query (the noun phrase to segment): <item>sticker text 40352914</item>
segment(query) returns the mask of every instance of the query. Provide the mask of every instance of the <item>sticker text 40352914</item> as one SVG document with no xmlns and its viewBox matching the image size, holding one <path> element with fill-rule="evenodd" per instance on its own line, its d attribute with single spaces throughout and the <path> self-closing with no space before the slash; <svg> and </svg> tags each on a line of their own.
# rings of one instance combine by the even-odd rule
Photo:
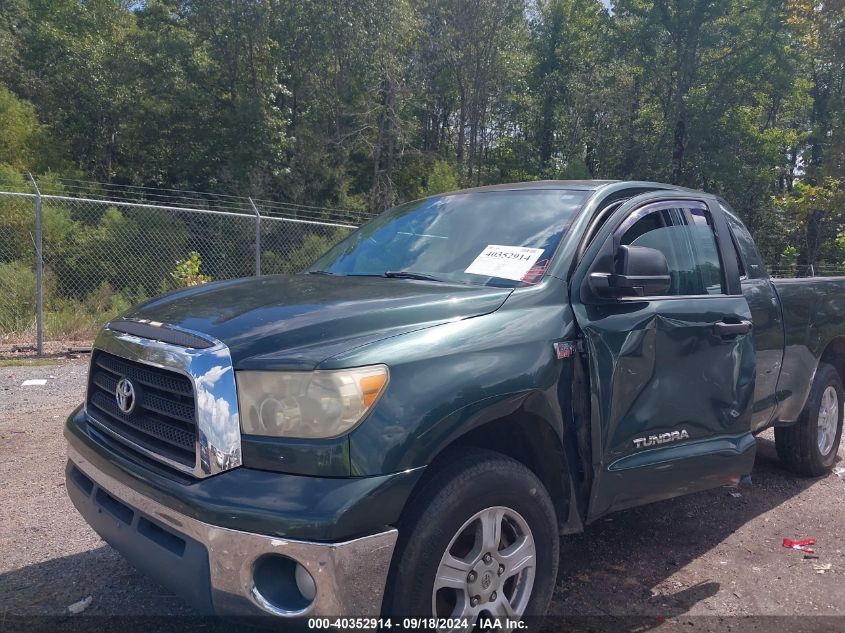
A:
<svg viewBox="0 0 845 633">
<path fill-rule="evenodd" d="M 543 249 L 524 247 L 519 247 L 499 245 L 488 245 L 476 258 L 464 272 L 486 276 L 503 278 L 517 281 L 521 281 L 543 253 Z"/>
</svg>

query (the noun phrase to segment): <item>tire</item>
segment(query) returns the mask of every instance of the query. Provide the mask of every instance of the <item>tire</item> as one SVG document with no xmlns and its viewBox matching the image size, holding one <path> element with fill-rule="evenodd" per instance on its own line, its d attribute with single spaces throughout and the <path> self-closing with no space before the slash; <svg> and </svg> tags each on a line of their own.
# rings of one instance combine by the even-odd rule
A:
<svg viewBox="0 0 845 633">
<path fill-rule="evenodd" d="M 843 404 L 845 400 L 841 379 L 836 369 L 829 364 L 820 364 L 815 376 L 806 404 L 797 422 L 789 426 L 775 428 L 776 449 L 780 459 L 787 468 L 797 473 L 807 476 L 820 476 L 830 472 L 837 455 L 843 428 Z M 835 402 L 830 401 L 835 396 Z"/>
<path fill-rule="evenodd" d="M 404 513 L 399 525 L 399 538 L 388 579 L 384 613 L 397 619 L 409 616 L 469 617 L 471 630 L 475 616 L 482 615 L 505 617 L 511 605 L 509 617 L 545 614 L 555 586 L 559 553 L 559 545 L 555 509 L 547 491 L 538 478 L 520 462 L 491 451 L 475 449 L 447 452 Z M 499 524 L 499 539 L 487 537 L 493 533 L 490 527 Z M 439 584 L 448 584 L 435 592 L 435 578 Z M 529 559 L 531 541 L 534 547 L 533 561 Z M 520 568 L 518 560 L 528 561 Z"/>
</svg>

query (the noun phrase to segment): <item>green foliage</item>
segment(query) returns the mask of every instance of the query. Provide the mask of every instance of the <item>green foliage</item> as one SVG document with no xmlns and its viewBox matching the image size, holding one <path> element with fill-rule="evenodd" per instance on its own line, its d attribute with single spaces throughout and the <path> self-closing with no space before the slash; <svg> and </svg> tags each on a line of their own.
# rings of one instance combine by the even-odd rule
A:
<svg viewBox="0 0 845 633">
<path fill-rule="evenodd" d="M 0 163 L 4 163 L 20 171 L 30 168 L 33 161 L 41 129 L 32 104 L 20 100 L 4 86 L 0 86 L 0 119 L 3 123 L 0 127 Z"/>
<path fill-rule="evenodd" d="M 55 192 L 65 176 L 111 183 L 234 193 L 314 206 L 347 208 L 367 215 L 396 203 L 465 186 L 546 178 L 628 178 L 668 181 L 721 194 L 748 224 L 768 262 L 780 263 L 788 246 L 797 248 L 796 267 L 842 264 L 845 223 L 841 183 L 845 180 L 845 54 L 841 3 L 810 0 L 615 0 L 611 13 L 600 0 L 350 0 L 345 2 L 152 0 L 138 4 L 114 0 L 6 0 L 0 13 L 0 189 L 31 192 L 21 172 L 32 171 Z M 152 296 L 172 281 L 173 263 L 194 249 L 204 255 L 203 275 L 215 278 L 253 274 L 251 259 L 240 256 L 253 238 L 246 223 L 234 231 L 216 217 L 186 220 L 152 210 L 127 212 L 118 206 L 87 216 L 63 206 L 44 203 L 44 234 L 48 273 L 56 294 L 82 304 L 106 285 L 123 298 Z M 33 260 L 33 218 L 29 199 L 0 197 L 0 264 Z M 274 272 L 299 270 L 336 239 L 268 228 L 264 244 L 297 244 L 293 251 L 264 253 L 265 267 Z M 103 189 L 68 185 L 69 193 L 103 194 Z"/>
<path fill-rule="evenodd" d="M 781 255 L 780 262 L 780 266 L 789 270 L 793 275 L 795 272 L 797 267 L 799 255 L 798 249 L 794 246 L 791 245 L 786 247 Z"/>
<path fill-rule="evenodd" d="M 198 252 L 192 250 L 187 258 L 177 261 L 176 266 L 170 276 L 175 283 L 177 287 L 182 288 L 198 286 L 209 282 L 213 279 L 209 276 L 201 273 L 202 261 Z"/>
<path fill-rule="evenodd" d="M 108 283 L 104 282 L 81 301 L 70 298 L 52 296 L 45 299 L 45 334 L 48 339 L 79 340 L 88 340 L 105 324 L 130 308 L 136 301 L 113 289 Z"/>
<path fill-rule="evenodd" d="M 0 169 L 5 173 L 0 173 L 0 180 L 4 185 L 10 181 L 14 184 L 16 180 L 21 180 L 20 172 L 29 171 L 40 173 L 52 169 L 67 169 L 67 164 L 62 158 L 63 150 L 51 135 L 47 126 L 39 123 L 33 104 L 19 98 L 6 87 L 0 84 Z M 30 184 L 26 182 L 26 191 L 31 192 Z"/>
<path fill-rule="evenodd" d="M 45 237 L 43 250 L 51 255 L 47 265 L 55 275 L 60 293 L 79 300 L 93 292 L 104 282 L 123 291 L 129 289 L 136 295 L 139 288 L 148 297 L 160 292 L 160 280 L 169 279 L 174 264 L 187 249 L 187 227 L 167 213 L 154 209 L 133 209 L 131 214 L 125 214 L 115 207 L 106 207 L 99 217 L 88 215 L 75 219 L 71 218 L 65 206 L 58 208 L 45 204 L 44 211 Z"/>
<path fill-rule="evenodd" d="M 128 296 L 115 290 L 105 281 L 96 289 L 81 300 L 62 296 L 57 290 L 54 278 L 48 273 L 45 280 L 44 299 L 45 333 L 48 338 L 59 338 L 69 340 L 87 340 L 105 323 L 124 311 L 141 298 Z M 0 286 L 4 299 L 0 304 L 0 340 L 23 338 L 31 341 L 35 326 L 35 274 L 29 261 L 0 263 Z"/>
<path fill-rule="evenodd" d="M 459 188 L 457 176 L 454 170 L 446 161 L 438 160 L 434 164 L 428 177 L 426 186 L 423 195 L 428 196 L 457 190 Z"/>
<path fill-rule="evenodd" d="M 340 228 L 328 235 L 320 235 L 313 233 L 307 235 L 299 247 L 292 249 L 289 253 L 281 254 L 274 251 L 266 251 L 262 257 L 262 270 L 268 274 L 280 274 L 301 272 L 327 251 L 332 246 L 345 237 L 348 231 Z"/>
<path fill-rule="evenodd" d="M 814 266 L 821 262 L 840 264 L 841 246 L 837 239 L 845 222 L 845 191 L 842 187 L 842 181 L 825 177 L 819 184 L 796 182 L 792 192 L 775 199 L 775 209 L 782 220 L 782 232 L 792 244 L 799 244 L 803 260 L 795 262 Z"/>
<path fill-rule="evenodd" d="M 30 263 L 22 261 L 0 263 L 0 291 L 4 297 L 0 304 L 0 338 L 8 333 L 24 331 L 30 328 L 35 323 L 35 274 Z"/>
<path fill-rule="evenodd" d="M 449 0 L 356 0 L 340 3 L 260 0 L 248 3 L 154 0 L 146 3 L 13 0 L 0 22 L 0 101 L 0 161 L 30 169 L 35 158 L 57 154 L 93 179 L 242 193 L 319 206 L 345 206 L 372 211 L 442 188 L 432 170 L 452 165 L 457 187 L 509 180 L 571 177 L 659 179 L 715 191 L 729 198 L 755 230 L 769 234 L 772 196 L 790 189 L 800 157 L 810 176 L 841 177 L 845 145 L 842 73 L 845 56 L 838 5 L 807 0 L 698 0 L 616 0 L 611 14 L 599 0 L 482 0 L 472 3 Z M 47 124 L 56 140 L 55 152 L 33 151 Z M 773 242 L 764 248 L 778 254 L 784 247 Z"/>
</svg>

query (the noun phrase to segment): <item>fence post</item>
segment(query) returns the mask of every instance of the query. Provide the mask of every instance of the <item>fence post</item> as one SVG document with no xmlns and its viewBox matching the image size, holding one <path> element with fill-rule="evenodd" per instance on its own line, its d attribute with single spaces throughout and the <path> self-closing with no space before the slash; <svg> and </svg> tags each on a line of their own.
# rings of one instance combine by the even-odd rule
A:
<svg viewBox="0 0 845 633">
<path fill-rule="evenodd" d="M 255 250 L 255 276 L 262 276 L 261 265 L 261 216 L 257 207 L 251 197 L 249 197 L 249 201 L 253 209 L 256 216 Z"/>
<path fill-rule="evenodd" d="M 43 297 L 43 259 L 42 226 L 42 199 L 40 191 L 34 178 L 30 172 L 28 175 L 36 195 L 35 202 L 35 243 L 36 259 L 35 263 L 36 283 L 36 344 L 37 356 L 42 357 L 44 352 L 43 346 L 44 331 Z"/>
</svg>

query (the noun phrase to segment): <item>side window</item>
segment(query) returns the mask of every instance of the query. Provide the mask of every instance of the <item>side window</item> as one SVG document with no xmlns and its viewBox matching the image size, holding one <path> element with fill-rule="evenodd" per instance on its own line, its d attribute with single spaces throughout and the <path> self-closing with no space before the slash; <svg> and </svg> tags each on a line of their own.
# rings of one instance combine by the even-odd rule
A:
<svg viewBox="0 0 845 633">
<path fill-rule="evenodd" d="M 746 275 L 750 278 L 766 278 L 766 271 L 754 241 L 747 229 L 733 214 L 725 210 L 725 216 L 730 230 L 735 241 L 735 245 L 738 251 L 738 258 L 740 266 L 740 276 Z"/>
<path fill-rule="evenodd" d="M 700 208 L 691 208 L 688 213 L 692 221 L 691 229 L 693 236 L 692 243 L 694 254 L 694 261 L 699 273 L 702 287 L 710 294 L 723 294 L 724 290 L 722 282 L 723 276 L 720 257 L 711 216 L 709 212 Z"/>
<path fill-rule="evenodd" d="M 667 294 L 676 296 L 720 294 L 724 293 L 722 266 L 710 214 L 702 209 L 671 208 L 652 211 L 638 220 L 626 230 L 621 239 L 620 244 L 646 247 L 658 250 L 666 257 L 671 279 L 670 289 Z"/>
</svg>

